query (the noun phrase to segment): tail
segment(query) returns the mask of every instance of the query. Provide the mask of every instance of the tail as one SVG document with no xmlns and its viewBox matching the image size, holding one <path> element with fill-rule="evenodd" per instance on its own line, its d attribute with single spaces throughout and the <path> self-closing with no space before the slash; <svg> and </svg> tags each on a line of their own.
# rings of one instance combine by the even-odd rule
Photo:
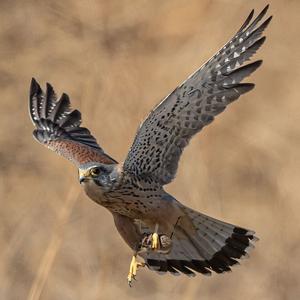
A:
<svg viewBox="0 0 300 300">
<path fill-rule="evenodd" d="M 146 263 L 150 269 L 160 272 L 169 272 L 177 276 L 180 272 L 190 276 L 195 276 L 195 271 L 206 275 L 211 275 L 211 271 L 221 273 L 231 271 L 231 267 L 239 263 L 239 259 L 249 256 L 249 250 L 254 247 L 252 243 L 258 240 L 254 235 L 254 231 L 242 228 L 210 217 L 184 206 L 183 208 L 184 216 L 178 221 L 172 236 L 172 248 L 171 252 L 165 255 L 161 253 L 147 253 L 147 257 L 145 257 Z"/>
</svg>

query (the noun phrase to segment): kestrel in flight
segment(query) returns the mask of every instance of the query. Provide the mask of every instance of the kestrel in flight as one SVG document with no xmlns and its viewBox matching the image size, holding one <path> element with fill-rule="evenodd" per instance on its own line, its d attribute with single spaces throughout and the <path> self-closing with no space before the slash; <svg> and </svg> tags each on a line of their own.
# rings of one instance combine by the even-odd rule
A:
<svg viewBox="0 0 300 300">
<path fill-rule="evenodd" d="M 71 109 L 68 95 L 63 93 L 58 101 L 52 86 L 47 83 L 46 93 L 33 78 L 30 90 L 30 115 L 33 123 L 36 127 L 33 134 L 37 141 L 74 163 L 79 171 L 79 181 L 88 196 L 97 203 L 105 207 L 112 213 L 117 230 L 133 251 L 128 280 L 130 286 L 139 266 L 146 266 L 151 270 L 161 273 L 171 272 L 174 276 L 183 273 L 191 277 L 197 272 L 210 276 L 212 271 L 219 273 L 230 271 L 240 258 L 248 256 L 248 252 L 256 238 L 253 231 L 209 217 L 184 205 L 164 190 L 164 186 L 172 181 L 175 177 L 180 156 L 192 137 L 207 125 L 233 101 L 254 88 L 254 83 L 240 83 L 261 65 L 261 60 L 243 65 L 261 47 L 266 38 L 261 35 L 273 17 L 263 20 L 268 9 L 267 5 L 251 23 L 254 11 L 252 11 L 240 29 L 228 43 L 198 70 L 154 108 L 139 128 L 125 161 L 121 164 L 105 153 L 89 130 L 81 126 L 81 112 Z M 143 258 L 143 262 L 137 262 L 137 256 Z"/>
</svg>

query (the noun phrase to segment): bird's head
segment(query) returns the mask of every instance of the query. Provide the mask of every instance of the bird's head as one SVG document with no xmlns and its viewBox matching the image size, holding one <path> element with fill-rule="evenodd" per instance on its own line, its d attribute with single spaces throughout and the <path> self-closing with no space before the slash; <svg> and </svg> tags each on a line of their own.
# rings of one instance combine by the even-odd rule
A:
<svg viewBox="0 0 300 300">
<path fill-rule="evenodd" d="M 94 183 L 99 186 L 103 189 L 106 190 L 110 190 L 114 185 L 118 183 L 119 175 L 118 171 L 115 164 L 90 163 L 83 165 L 80 166 L 79 171 L 79 180 L 80 184 L 93 183 Z"/>
</svg>

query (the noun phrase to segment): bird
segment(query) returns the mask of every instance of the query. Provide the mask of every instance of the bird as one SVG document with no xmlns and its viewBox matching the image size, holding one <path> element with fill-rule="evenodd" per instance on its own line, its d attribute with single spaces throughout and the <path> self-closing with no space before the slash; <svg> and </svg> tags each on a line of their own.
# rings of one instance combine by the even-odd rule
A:
<svg viewBox="0 0 300 300">
<path fill-rule="evenodd" d="M 78 169 L 79 182 L 88 197 L 111 212 L 116 228 L 125 242 L 132 250 L 132 257 L 127 278 L 129 286 L 131 286 L 139 268 L 144 267 L 161 274 L 170 273 L 174 275 L 184 274 L 193 278 L 197 273 L 209 276 L 213 273 L 222 273 L 231 271 L 232 266 L 239 264 L 240 259 L 246 257 L 258 239 L 254 231 L 213 218 L 186 206 L 165 190 L 164 186 L 168 184 L 175 178 L 181 154 L 193 136 L 197 134 L 230 104 L 254 88 L 254 83 L 243 83 L 244 78 L 248 76 L 261 66 L 263 60 L 259 60 L 245 64 L 264 43 L 266 38 L 263 33 L 273 16 L 266 17 L 268 5 L 255 18 L 253 9 L 239 30 L 222 48 L 154 108 L 142 123 L 138 129 L 131 147 L 124 161 L 120 163 L 105 152 L 88 129 L 82 126 L 81 113 L 71 108 L 69 96 L 64 93 L 58 98 L 51 84 L 47 83 L 45 92 L 36 80 L 32 77 L 29 99 L 29 113 L 34 126 L 33 136 L 40 143 L 72 162 Z"/>
</svg>

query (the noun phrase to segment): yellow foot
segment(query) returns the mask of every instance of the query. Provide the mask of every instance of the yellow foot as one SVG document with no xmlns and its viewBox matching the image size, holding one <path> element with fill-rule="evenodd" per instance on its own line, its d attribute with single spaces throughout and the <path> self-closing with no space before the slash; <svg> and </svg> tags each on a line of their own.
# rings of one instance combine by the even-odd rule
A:
<svg viewBox="0 0 300 300">
<path fill-rule="evenodd" d="M 152 238 L 151 247 L 153 250 L 158 250 L 160 245 L 159 242 L 159 236 L 156 232 L 152 234 Z"/>
<path fill-rule="evenodd" d="M 144 267 L 145 265 L 145 263 L 138 262 L 136 259 L 136 255 L 133 255 L 130 266 L 129 273 L 127 278 L 128 282 L 128 284 L 131 288 L 132 284 L 132 281 L 133 279 L 136 280 L 136 275 L 138 267 Z"/>
</svg>

